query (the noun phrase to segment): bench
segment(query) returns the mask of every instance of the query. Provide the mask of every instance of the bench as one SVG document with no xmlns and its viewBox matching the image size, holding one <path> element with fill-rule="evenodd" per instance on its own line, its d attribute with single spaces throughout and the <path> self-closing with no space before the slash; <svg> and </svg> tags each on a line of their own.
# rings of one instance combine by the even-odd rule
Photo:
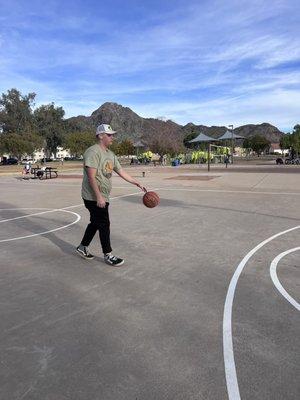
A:
<svg viewBox="0 0 300 400">
<path fill-rule="evenodd" d="M 41 180 L 42 179 L 51 179 L 56 178 L 58 177 L 58 173 L 57 168 L 49 167 L 44 168 L 46 169 L 42 169 L 39 167 L 33 167 L 35 168 L 31 168 L 31 174 L 34 174 L 33 179 L 35 179 L 37 178 Z"/>
</svg>

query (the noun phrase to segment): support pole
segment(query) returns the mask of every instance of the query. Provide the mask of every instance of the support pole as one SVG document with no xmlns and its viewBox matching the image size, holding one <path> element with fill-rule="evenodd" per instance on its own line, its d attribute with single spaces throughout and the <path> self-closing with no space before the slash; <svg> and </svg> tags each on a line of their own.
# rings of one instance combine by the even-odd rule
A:
<svg viewBox="0 0 300 400">
<path fill-rule="evenodd" d="M 210 171 L 210 158 L 211 148 L 211 144 L 212 143 L 208 142 L 208 171 Z"/>
<path fill-rule="evenodd" d="M 226 148 L 226 161 L 225 159 L 226 168 L 228 168 L 229 155 L 227 145 Z"/>
<path fill-rule="evenodd" d="M 229 125 L 230 128 L 231 126 L 231 156 L 232 160 L 231 161 L 233 165 L 233 161 L 234 145 L 233 130 L 233 125 Z"/>
</svg>

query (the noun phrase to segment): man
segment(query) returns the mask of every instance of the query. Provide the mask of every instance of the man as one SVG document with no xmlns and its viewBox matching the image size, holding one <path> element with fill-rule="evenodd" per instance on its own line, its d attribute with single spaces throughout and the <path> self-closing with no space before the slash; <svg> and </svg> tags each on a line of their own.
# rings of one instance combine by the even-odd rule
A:
<svg viewBox="0 0 300 400">
<path fill-rule="evenodd" d="M 96 134 L 98 143 L 88 148 L 84 154 L 83 159 L 84 166 L 83 171 L 82 196 L 85 206 L 90 211 L 90 222 L 87 227 L 81 243 L 76 250 L 84 259 L 92 259 L 95 257 L 89 252 L 88 247 L 97 231 L 99 231 L 100 242 L 104 256 L 104 261 L 108 264 L 114 266 L 121 266 L 124 262 L 124 260 L 113 255 L 110 240 L 109 201 L 109 197 L 111 189 L 111 181 L 112 171 L 115 171 L 121 178 L 145 191 L 141 184 L 122 169 L 120 164 L 115 154 L 108 149 L 113 140 L 114 135 L 116 132 L 112 130 L 111 126 L 106 124 L 102 124 L 97 127 Z"/>
</svg>

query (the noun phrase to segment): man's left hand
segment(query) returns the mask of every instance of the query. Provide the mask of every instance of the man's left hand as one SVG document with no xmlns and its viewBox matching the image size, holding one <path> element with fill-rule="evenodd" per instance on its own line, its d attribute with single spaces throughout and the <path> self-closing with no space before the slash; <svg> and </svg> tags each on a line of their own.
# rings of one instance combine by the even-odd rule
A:
<svg viewBox="0 0 300 400">
<path fill-rule="evenodd" d="M 142 191 L 147 192 L 146 188 L 141 185 L 142 184 L 136 183 L 136 186 L 140 188 Z"/>
</svg>

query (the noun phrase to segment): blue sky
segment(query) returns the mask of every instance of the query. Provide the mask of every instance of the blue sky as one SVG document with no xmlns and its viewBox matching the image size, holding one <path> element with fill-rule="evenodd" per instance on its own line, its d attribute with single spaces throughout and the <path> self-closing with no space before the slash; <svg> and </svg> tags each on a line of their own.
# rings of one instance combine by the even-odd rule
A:
<svg viewBox="0 0 300 400">
<path fill-rule="evenodd" d="M 143 117 L 162 117 L 183 124 L 190 122 L 207 125 L 227 125 L 232 124 L 236 127 L 244 124 L 268 122 L 287 132 L 300 122 L 300 2 L 295 0 L 259 0 L 157 1 L 119 0 L 30 1 L 0 0 L 0 94 L 14 87 L 24 93 L 37 92 L 36 106 L 52 102 L 65 109 L 66 117 L 78 115 L 89 115 L 103 103 L 109 101 L 116 102 L 130 108 Z"/>
</svg>

